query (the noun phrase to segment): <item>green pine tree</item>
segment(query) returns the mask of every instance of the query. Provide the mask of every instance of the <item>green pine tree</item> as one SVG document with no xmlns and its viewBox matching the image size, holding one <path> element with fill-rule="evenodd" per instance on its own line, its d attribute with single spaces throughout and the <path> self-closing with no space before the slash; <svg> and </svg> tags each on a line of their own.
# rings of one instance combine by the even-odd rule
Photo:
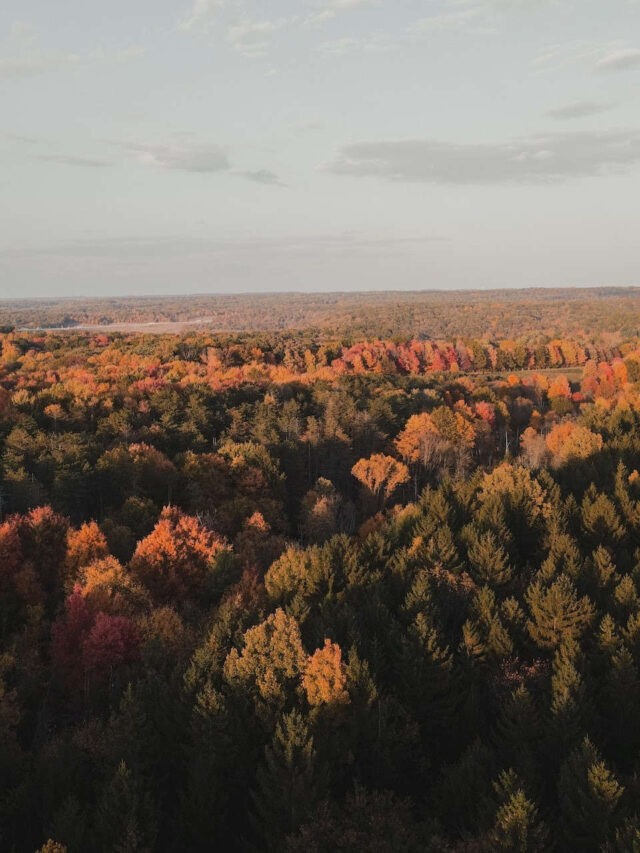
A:
<svg viewBox="0 0 640 853">
<path fill-rule="evenodd" d="M 324 788 L 324 781 L 306 720 L 298 710 L 283 715 L 277 724 L 271 743 L 266 747 L 263 761 L 258 768 L 255 788 L 252 795 L 256 828 L 268 850 L 281 850 L 283 839 L 297 830 L 317 803 Z"/>
<path fill-rule="evenodd" d="M 588 598 L 584 597 L 579 599 L 571 580 L 565 575 L 560 575 L 550 586 L 546 586 L 539 580 L 531 584 L 525 594 L 525 600 L 529 608 L 530 618 L 527 624 L 527 628 L 531 637 L 540 649 L 556 649 L 562 644 L 570 643 L 577 640 L 593 619 L 594 609 Z"/>
<path fill-rule="evenodd" d="M 558 785 L 558 792 L 564 838 L 570 850 L 598 851 L 608 839 L 624 788 L 620 785 L 612 771 L 608 768 L 595 747 L 586 737 L 581 746 L 574 750 L 561 768 Z"/>
<path fill-rule="evenodd" d="M 494 787 L 498 800 L 498 807 L 493 828 L 490 834 L 492 850 L 499 851 L 510 851 L 510 853 L 544 853 L 550 849 L 548 828 L 538 817 L 538 808 L 527 796 L 521 781 L 513 770 L 502 772 Z"/>
<path fill-rule="evenodd" d="M 471 569 L 470 575 L 480 584 L 487 584 L 492 587 L 500 587 L 508 583 L 513 578 L 513 570 L 509 562 L 509 557 L 496 535 L 493 531 L 479 532 L 471 525 L 466 528 L 465 536 L 467 547 L 467 554 Z"/>
<path fill-rule="evenodd" d="M 537 758 L 542 730 L 540 716 L 532 695 L 524 685 L 520 685 L 501 706 L 500 714 L 496 723 L 493 740 L 498 754 L 504 766 L 512 766 L 527 785 L 527 790 L 534 792 L 539 784 L 537 776 Z"/>
<path fill-rule="evenodd" d="M 99 849 L 105 853 L 150 853 L 154 850 L 156 834 L 156 824 L 154 818 L 152 805 L 147 794 L 143 792 L 125 763 L 121 762 L 114 774 L 103 790 L 97 809 L 95 830 Z"/>
</svg>

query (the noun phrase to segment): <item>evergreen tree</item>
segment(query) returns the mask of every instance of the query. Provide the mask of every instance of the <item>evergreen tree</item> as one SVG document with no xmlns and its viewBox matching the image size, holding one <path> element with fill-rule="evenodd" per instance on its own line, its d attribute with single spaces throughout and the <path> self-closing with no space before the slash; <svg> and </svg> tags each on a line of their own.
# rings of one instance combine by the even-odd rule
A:
<svg viewBox="0 0 640 853">
<path fill-rule="evenodd" d="M 142 790 L 125 763 L 121 762 L 111 779 L 104 788 L 97 808 L 95 832 L 99 850 L 111 853 L 150 853 L 154 849 L 156 834 L 156 826 L 153 814 L 153 808 L 148 795 Z"/>
<path fill-rule="evenodd" d="M 483 648 L 483 654 L 494 660 L 505 658 L 513 653 L 513 643 L 508 631 L 503 624 L 494 593 L 488 586 L 485 586 L 476 593 L 471 604 L 471 617 L 468 624 L 472 625 L 476 633 L 480 637 Z"/>
<path fill-rule="evenodd" d="M 503 772 L 494 784 L 494 788 L 498 801 L 498 806 L 493 827 L 490 834 L 492 850 L 499 851 L 510 851 L 510 853 L 543 853 L 551 849 L 548 830 L 544 823 L 539 820 L 537 807 L 527 796 L 520 780 L 513 770 Z"/>
<path fill-rule="evenodd" d="M 312 736 L 305 720 L 299 711 L 295 710 L 282 716 L 277 724 L 271 743 L 265 749 L 264 760 L 257 769 L 256 786 L 252 795 L 256 828 L 267 850 L 282 850 L 283 838 L 296 831 L 318 802 L 324 790 L 325 780 L 317 758 Z"/>
<path fill-rule="evenodd" d="M 471 575 L 479 584 L 487 584 L 492 587 L 501 587 L 510 581 L 513 575 L 513 570 L 509 563 L 509 557 L 494 532 L 490 530 L 480 534 L 472 527 L 468 527 L 466 533 L 468 559 L 471 565 Z"/>
<path fill-rule="evenodd" d="M 586 737 L 581 746 L 575 749 L 561 768 L 558 784 L 558 792 L 564 838 L 569 849 L 578 849 L 588 851 L 597 851 L 608 839 L 613 827 L 613 821 L 624 789 L 602 759 L 595 747 Z"/>
<path fill-rule="evenodd" d="M 594 546 L 603 545 L 615 548 L 623 539 L 625 535 L 625 529 L 612 500 L 603 493 L 598 493 L 592 484 L 586 492 L 582 502 L 581 510 L 582 526 L 585 534 Z"/>
<path fill-rule="evenodd" d="M 524 685 L 520 685 L 502 705 L 499 717 L 495 725 L 494 740 L 497 752 L 503 764 L 514 768 L 526 784 L 528 792 L 535 791 L 538 783 L 536 755 L 542 732 L 540 716 L 532 695 Z"/>
<path fill-rule="evenodd" d="M 550 716 L 548 722 L 548 733 L 550 739 L 548 761 L 551 767 L 556 765 L 561 756 L 565 755 L 578 743 L 584 732 L 590 710 L 590 704 L 587 699 L 584 682 L 578 669 L 575 649 L 561 645 L 554 657 L 552 667 Z"/>
<path fill-rule="evenodd" d="M 490 828 L 493 817 L 493 802 L 492 779 L 495 773 L 495 755 L 489 747 L 477 740 L 461 755 L 457 762 L 445 768 L 434 795 L 439 815 L 448 829 L 454 831 L 459 838 L 467 834 L 480 835 Z"/>
<path fill-rule="evenodd" d="M 540 581 L 536 581 L 526 590 L 525 599 L 529 609 L 530 617 L 527 626 L 531 639 L 542 649 L 555 649 L 562 645 L 576 641 L 592 620 L 595 610 L 587 597 L 578 598 L 575 588 L 567 576 L 561 574 L 550 586 L 546 586 Z"/>
</svg>

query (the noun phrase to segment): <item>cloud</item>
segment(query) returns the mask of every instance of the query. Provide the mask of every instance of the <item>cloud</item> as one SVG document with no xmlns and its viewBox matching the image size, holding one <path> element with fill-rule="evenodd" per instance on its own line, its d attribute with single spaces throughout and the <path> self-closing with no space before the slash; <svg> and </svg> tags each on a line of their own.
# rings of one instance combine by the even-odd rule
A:
<svg viewBox="0 0 640 853">
<path fill-rule="evenodd" d="M 35 54 L 22 57 L 0 59 L 0 79 L 23 78 L 38 75 L 50 71 L 77 64 L 83 60 L 79 54 L 70 53 L 54 55 Z"/>
<path fill-rule="evenodd" d="M 293 122 L 288 125 L 289 130 L 299 133 L 306 133 L 319 130 L 323 128 L 322 122 L 315 120 L 303 120 L 299 121 Z"/>
<path fill-rule="evenodd" d="M 247 170 L 232 169 L 227 151 L 222 145 L 192 141 L 192 133 L 183 131 L 174 135 L 175 142 L 170 144 L 145 143 L 111 140 L 110 144 L 126 151 L 131 154 L 144 166 L 166 171 L 179 171 L 196 174 L 223 173 L 242 178 L 263 185 L 286 186 L 275 172 L 267 169 Z M 84 165 L 79 163 L 74 165 Z"/>
<path fill-rule="evenodd" d="M 190 11 L 178 24 L 178 28 L 185 31 L 208 29 L 211 25 L 215 17 L 215 13 L 226 5 L 225 0 L 194 0 L 193 4 Z"/>
<path fill-rule="evenodd" d="M 375 33 L 362 38 L 352 37 L 344 37 L 320 43 L 317 48 L 318 52 L 326 57 L 346 55 L 359 52 L 368 53 L 383 53 L 394 50 L 399 46 L 399 40 L 383 33 Z"/>
<path fill-rule="evenodd" d="M 24 43 L 31 43 L 37 38 L 37 34 L 32 24 L 25 21 L 14 21 L 10 28 L 10 35 L 12 39 Z"/>
<path fill-rule="evenodd" d="M 40 155 L 31 155 L 30 159 L 48 162 L 60 163 L 60 164 L 80 167 L 95 168 L 103 168 L 113 166 L 112 162 L 95 158 L 79 156 L 56 154 L 44 154 Z"/>
<path fill-rule="evenodd" d="M 533 137 L 496 144 L 461 144 L 425 139 L 367 142 L 348 145 L 339 150 L 332 160 L 320 168 L 338 175 L 376 177 L 392 181 L 462 185 L 542 183 L 627 170 L 640 163 L 640 131 L 626 131 L 567 133 Z"/>
<path fill-rule="evenodd" d="M 145 52 L 145 48 L 140 46 L 131 46 L 123 49 L 108 51 L 102 49 L 81 53 L 65 53 L 51 54 L 36 52 L 27 53 L 18 57 L 11 57 L 0 59 L 0 79 L 13 79 L 30 77 L 65 68 L 105 61 L 125 61 L 138 56 Z"/>
<path fill-rule="evenodd" d="M 327 13 L 333 13 L 329 16 L 333 17 L 337 13 L 363 8 L 380 6 L 384 0 L 312 0 L 311 5 L 319 9 L 318 16 Z"/>
<path fill-rule="evenodd" d="M 404 30 L 411 35 L 422 36 L 437 32 L 452 30 L 462 30 L 476 32 L 493 32 L 495 27 L 483 13 L 481 9 L 474 7 L 418 19 L 407 26 Z"/>
<path fill-rule="evenodd" d="M 610 51 L 595 62 L 595 71 L 606 72 L 615 72 L 640 69 L 640 49 L 621 49 Z"/>
<path fill-rule="evenodd" d="M 597 115 L 610 110 L 617 105 L 610 103 L 598 102 L 583 100 L 578 100 L 556 108 L 549 109 L 545 115 L 557 120 L 567 120 L 583 118 Z"/>
<path fill-rule="evenodd" d="M 36 145 L 43 141 L 40 138 L 26 135 L 5 132 L 3 135 L 6 139 L 23 144 L 32 145 Z"/>
<path fill-rule="evenodd" d="M 175 170 L 196 173 L 211 173 L 225 171 L 231 167 L 226 153 L 222 147 L 212 144 L 198 144 L 179 146 L 160 145 L 156 144 L 116 143 L 121 147 L 137 155 L 139 161 L 144 164 L 165 170 Z"/>
<path fill-rule="evenodd" d="M 363 36 L 347 36 L 323 42 L 317 46 L 318 52 L 327 56 L 338 56 L 361 52 L 378 53 L 391 51 L 427 38 L 432 35 L 446 31 L 459 31 L 478 35 L 496 32 L 495 19 L 478 8 L 464 8 L 415 20 L 396 33 L 384 32 L 376 32 Z"/>
<path fill-rule="evenodd" d="M 261 170 L 250 171 L 246 171 L 239 173 L 245 178 L 253 182 L 265 185 L 274 186 L 285 186 L 278 175 L 270 170 L 260 169 Z"/>
<path fill-rule="evenodd" d="M 282 18 L 275 20 L 255 20 L 245 19 L 228 27 L 225 39 L 233 48 L 248 58 L 258 58 L 267 55 L 269 44 L 268 37 L 279 30 L 294 23 L 297 19 Z"/>
<path fill-rule="evenodd" d="M 532 60 L 532 64 L 542 70 L 549 68 L 556 68 L 574 64 L 586 66 L 596 73 L 609 73 L 631 71 L 640 69 L 640 49 L 630 47 L 622 42 L 597 43 L 586 41 L 574 41 L 565 43 L 548 46 Z"/>
<path fill-rule="evenodd" d="M 328 8 L 339 10 L 350 9 L 362 7 L 379 5 L 379 0 L 328 0 L 324 5 Z"/>
<path fill-rule="evenodd" d="M 306 26 L 314 26 L 319 25 L 335 18 L 336 16 L 336 10 L 329 8 L 309 14 L 305 17 L 303 23 Z"/>
</svg>

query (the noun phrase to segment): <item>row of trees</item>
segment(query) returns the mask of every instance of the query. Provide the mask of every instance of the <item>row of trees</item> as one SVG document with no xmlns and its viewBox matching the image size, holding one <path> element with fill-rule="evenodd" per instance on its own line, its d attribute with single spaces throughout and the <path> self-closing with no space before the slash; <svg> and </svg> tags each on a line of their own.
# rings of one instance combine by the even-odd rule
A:
<svg viewBox="0 0 640 853">
<path fill-rule="evenodd" d="M 168 355 L 178 354 L 183 362 L 196 362 L 200 375 L 206 371 L 209 378 L 232 376 L 240 369 L 245 379 L 265 377 L 279 381 L 286 377 L 319 373 L 326 378 L 345 373 L 395 373 L 412 375 L 442 371 L 465 372 L 532 370 L 582 366 L 589 362 L 615 362 L 636 352 L 637 339 L 614 346 L 593 343 L 585 339 L 501 339 L 495 340 L 459 338 L 452 342 L 429 340 L 370 340 L 350 344 L 336 340 L 321 343 L 312 336 L 301 334 L 282 338 L 266 335 L 244 335 L 231 339 L 221 336 L 195 335 L 150 337 L 145 348 L 144 374 L 139 381 L 163 379 L 166 372 L 163 367 Z M 52 339 L 18 333 L 1 335 L 0 363 L 11 367 L 21 362 L 39 361 L 42 368 L 52 359 L 51 347 Z M 137 337 L 100 334 L 85 338 L 69 335 L 68 340 L 74 348 L 82 343 L 101 347 L 104 364 L 111 355 L 126 368 L 140 366 L 125 356 L 132 345 L 140 350 Z M 174 352 L 166 351 L 169 343 L 174 343 Z M 637 352 L 634 370 L 639 371 Z M 61 337 L 53 337 L 60 347 Z"/>
</svg>

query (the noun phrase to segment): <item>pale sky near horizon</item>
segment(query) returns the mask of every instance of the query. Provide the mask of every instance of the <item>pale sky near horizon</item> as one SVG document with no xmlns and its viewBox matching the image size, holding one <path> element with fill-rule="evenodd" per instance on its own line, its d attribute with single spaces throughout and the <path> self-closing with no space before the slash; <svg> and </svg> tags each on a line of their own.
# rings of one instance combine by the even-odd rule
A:
<svg viewBox="0 0 640 853">
<path fill-rule="evenodd" d="M 0 9 L 0 297 L 302 290 L 341 290 L 551 286 L 640 285 L 640 0 L 231 0 L 3 0 Z"/>
</svg>

